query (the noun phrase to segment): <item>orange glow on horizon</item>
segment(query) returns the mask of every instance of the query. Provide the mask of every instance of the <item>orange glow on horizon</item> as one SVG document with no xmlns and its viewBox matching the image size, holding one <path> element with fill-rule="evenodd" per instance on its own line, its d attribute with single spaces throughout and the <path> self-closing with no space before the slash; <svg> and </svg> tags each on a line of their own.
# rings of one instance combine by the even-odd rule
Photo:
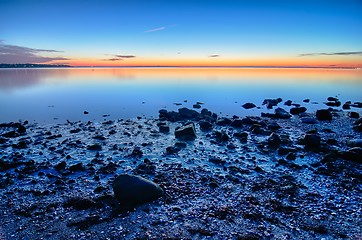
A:
<svg viewBox="0 0 362 240">
<path fill-rule="evenodd" d="M 107 61 L 96 59 L 76 59 L 64 61 L 54 61 L 49 63 L 56 64 L 67 64 L 71 66 L 100 67 L 122 67 L 126 66 L 133 67 L 140 67 L 145 66 L 156 67 L 160 66 L 181 67 L 303 67 L 348 68 L 362 68 L 362 59 L 360 58 L 345 59 L 341 58 L 309 57 L 298 57 L 287 59 L 281 58 L 249 59 L 225 59 L 221 57 L 217 58 L 198 59 L 174 58 L 146 58 L 138 57 L 140 58 L 128 59 L 120 61 Z"/>
</svg>

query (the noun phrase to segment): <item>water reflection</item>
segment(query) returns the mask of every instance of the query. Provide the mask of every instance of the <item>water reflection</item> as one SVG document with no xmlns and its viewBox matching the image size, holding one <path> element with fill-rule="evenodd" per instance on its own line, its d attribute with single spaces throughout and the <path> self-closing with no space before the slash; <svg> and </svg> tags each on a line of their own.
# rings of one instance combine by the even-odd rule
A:
<svg viewBox="0 0 362 240">
<path fill-rule="evenodd" d="M 133 117 L 143 114 L 147 116 L 157 116 L 157 112 L 160 108 L 177 109 L 173 102 L 181 103 L 188 108 L 197 101 L 206 102 L 205 107 L 214 111 L 232 115 L 258 114 L 258 109 L 246 111 L 240 108 L 242 103 L 253 102 L 260 106 L 263 99 L 280 97 L 285 100 L 290 99 L 301 103 L 305 97 L 321 103 L 329 96 L 337 96 L 343 101 L 361 101 L 360 90 L 362 86 L 362 70 L 312 69 L 251 69 L 229 68 L 63 68 L 56 69 L 0 69 L 0 121 L 13 121 L 21 119 L 44 121 L 50 121 L 55 118 L 77 120 L 101 119 L 103 114 L 110 114 L 112 118 L 124 118 Z M 85 109 L 91 113 L 86 116 L 82 114 Z M 309 109 L 316 106 L 308 106 Z"/>
</svg>

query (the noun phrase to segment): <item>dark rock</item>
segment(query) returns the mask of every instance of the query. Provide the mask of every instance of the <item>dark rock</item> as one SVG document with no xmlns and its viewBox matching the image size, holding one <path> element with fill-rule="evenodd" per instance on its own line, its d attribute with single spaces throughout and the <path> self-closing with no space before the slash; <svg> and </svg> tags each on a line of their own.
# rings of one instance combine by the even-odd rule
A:
<svg viewBox="0 0 362 240">
<path fill-rule="evenodd" d="M 283 155 L 285 155 L 289 153 L 293 153 L 297 151 L 295 148 L 280 147 L 278 150 L 278 154 Z"/>
<path fill-rule="evenodd" d="M 186 148 L 187 144 L 184 142 L 177 142 L 173 145 L 176 147 L 181 149 Z"/>
<path fill-rule="evenodd" d="M 156 168 L 155 164 L 149 160 L 147 159 L 145 159 L 144 162 L 138 165 L 133 172 L 135 174 L 155 174 Z"/>
<path fill-rule="evenodd" d="M 196 119 L 199 115 L 199 113 L 197 111 L 188 109 L 189 108 L 180 108 L 178 111 L 178 112 L 182 118 L 192 120 L 192 119 Z"/>
<path fill-rule="evenodd" d="M 277 118 L 283 119 L 287 119 L 291 117 L 291 115 L 285 110 L 281 108 L 276 108 L 275 110 L 275 114 Z"/>
<path fill-rule="evenodd" d="M 113 189 L 115 197 L 120 203 L 122 208 L 125 210 L 129 210 L 138 205 L 148 202 L 153 201 L 159 198 L 164 194 L 162 189 L 155 183 L 138 176 L 132 175 L 123 174 L 115 178 L 113 185 Z"/>
<path fill-rule="evenodd" d="M 229 140 L 230 138 L 227 133 L 226 133 L 223 131 L 219 132 L 221 131 L 215 131 L 213 134 L 214 138 L 219 142 L 225 142 Z"/>
<path fill-rule="evenodd" d="M 277 134 L 273 132 L 274 133 L 271 133 L 270 137 L 269 135 L 267 142 L 268 140 L 268 145 L 271 146 L 277 146 L 281 144 L 281 140 L 279 136 L 278 134 L 277 136 Z"/>
<path fill-rule="evenodd" d="M 359 124 L 355 126 L 354 125 L 353 129 L 359 132 L 362 132 L 362 124 Z"/>
<path fill-rule="evenodd" d="M 273 131 L 276 130 L 280 129 L 281 127 L 279 124 L 273 121 L 274 122 L 270 122 L 268 125 L 268 129 L 273 130 Z"/>
<path fill-rule="evenodd" d="M 306 112 L 307 109 L 304 107 L 295 107 L 290 109 L 290 113 L 294 115 Z"/>
<path fill-rule="evenodd" d="M 350 108 L 350 103 L 347 103 L 347 102 L 343 104 L 342 108 L 345 110 L 349 110 Z"/>
<path fill-rule="evenodd" d="M 199 125 L 201 130 L 203 131 L 207 131 L 211 130 L 213 126 L 209 121 L 203 121 L 205 120 L 201 121 L 200 120 Z"/>
<path fill-rule="evenodd" d="M 233 122 L 228 118 L 220 118 L 222 119 L 218 119 L 216 123 L 217 125 L 222 126 L 227 126 L 231 124 Z"/>
<path fill-rule="evenodd" d="M 196 137 L 196 132 L 195 127 L 193 123 L 191 123 L 184 126 L 177 128 L 176 127 L 175 133 L 175 137 L 182 140 L 194 140 Z"/>
<path fill-rule="evenodd" d="M 71 197 L 66 200 L 63 205 L 65 206 L 63 207 L 72 207 L 77 210 L 83 210 L 91 208 L 95 206 L 96 204 L 96 202 L 89 198 L 80 196 L 74 196 L 76 197 Z"/>
<path fill-rule="evenodd" d="M 335 102 L 325 102 L 325 105 L 332 107 L 337 107 L 341 106 L 341 102 L 337 101 Z"/>
<path fill-rule="evenodd" d="M 159 127 L 159 131 L 163 133 L 169 133 L 170 131 L 170 127 L 167 125 L 160 125 Z"/>
<path fill-rule="evenodd" d="M 282 99 L 280 98 L 276 98 L 278 99 L 266 99 L 263 101 L 263 105 L 264 105 L 268 106 L 266 107 L 270 109 L 272 108 L 281 102 L 282 102 Z"/>
<path fill-rule="evenodd" d="M 69 170 L 73 172 L 77 171 L 81 171 L 85 170 L 85 169 L 82 163 L 76 163 L 78 164 L 71 165 L 69 168 Z"/>
<path fill-rule="evenodd" d="M 362 163 L 362 148 L 360 147 L 355 147 L 348 149 L 348 150 L 341 153 L 341 155 L 343 159 L 359 163 Z"/>
<path fill-rule="evenodd" d="M 310 102 L 310 99 L 304 99 L 303 102 L 308 103 Z"/>
<path fill-rule="evenodd" d="M 166 154 L 174 154 L 178 153 L 181 149 L 177 147 L 173 146 L 170 146 L 166 148 Z"/>
<path fill-rule="evenodd" d="M 131 154 L 128 156 L 133 157 L 139 158 L 143 156 L 143 152 L 141 151 L 140 147 L 134 147 L 134 149 L 133 149 Z"/>
<path fill-rule="evenodd" d="M 316 113 L 316 118 L 321 121 L 328 120 L 332 120 L 332 116 L 331 112 L 327 109 L 319 109 L 321 110 L 317 110 Z"/>
<path fill-rule="evenodd" d="M 330 145 L 337 145 L 338 143 L 339 142 L 335 139 L 329 138 L 331 139 L 327 139 L 326 143 Z"/>
<path fill-rule="evenodd" d="M 18 149 L 23 149 L 28 148 L 28 145 L 26 141 L 19 141 L 18 143 L 14 144 L 12 144 L 12 147 Z"/>
<path fill-rule="evenodd" d="M 64 170 L 66 167 L 66 163 L 67 162 L 63 161 L 54 166 L 55 169 L 59 171 Z"/>
<path fill-rule="evenodd" d="M 352 118 L 359 118 L 360 117 L 359 113 L 355 112 L 349 112 L 349 117 Z"/>
<path fill-rule="evenodd" d="M 85 116 L 86 115 L 90 113 L 88 111 L 84 111 Z"/>
<path fill-rule="evenodd" d="M 248 125 L 252 125 L 257 123 L 259 122 L 251 117 L 246 117 L 242 119 L 242 124 Z"/>
<path fill-rule="evenodd" d="M 296 154 L 292 152 L 288 153 L 288 155 L 286 157 L 287 160 L 295 160 L 296 158 Z"/>
<path fill-rule="evenodd" d="M 198 109 L 202 108 L 201 107 L 201 105 L 199 104 L 195 104 L 194 103 L 193 108 Z"/>
<path fill-rule="evenodd" d="M 7 138 L 14 138 L 19 136 L 19 133 L 13 130 L 14 131 L 10 131 L 1 135 L 4 137 Z"/>
<path fill-rule="evenodd" d="M 300 118 L 301 122 L 307 124 L 316 124 L 317 123 L 316 119 L 309 117 L 304 117 Z"/>
<path fill-rule="evenodd" d="M 243 122 L 241 119 L 234 119 L 231 123 L 230 125 L 233 127 L 237 128 L 241 128 L 243 125 L 242 121 Z"/>
<path fill-rule="evenodd" d="M 362 147 L 362 139 L 355 139 L 347 141 L 347 146 L 352 147 Z"/>
<path fill-rule="evenodd" d="M 315 134 L 308 134 L 310 133 L 306 134 L 303 140 L 303 142 L 305 146 L 315 148 L 320 146 L 321 139 L 319 135 Z"/>
<path fill-rule="evenodd" d="M 246 103 L 241 106 L 245 109 L 249 109 L 254 108 L 257 106 L 255 104 L 251 103 Z"/>
<path fill-rule="evenodd" d="M 350 105 L 353 107 L 358 108 L 362 108 L 362 102 L 354 102 L 354 103 Z"/>
<path fill-rule="evenodd" d="M 231 143 L 227 145 L 227 148 L 231 150 L 238 148 L 232 143 Z"/>
<path fill-rule="evenodd" d="M 92 144 L 94 145 L 90 145 L 86 148 L 89 150 L 94 151 L 101 151 L 102 150 L 102 146 L 98 144 Z"/>
<path fill-rule="evenodd" d="M 248 137 L 248 133 L 246 132 L 240 132 L 242 133 L 237 132 L 232 135 L 240 140 L 240 142 L 245 143 L 247 142 Z"/>
<path fill-rule="evenodd" d="M 226 163 L 226 162 L 225 160 L 218 157 L 210 157 L 209 160 L 209 162 L 219 165 L 222 165 Z"/>
<path fill-rule="evenodd" d="M 19 124 L 17 124 L 17 129 L 18 127 L 17 131 L 21 134 L 25 133 L 26 132 L 26 128 L 23 124 L 22 126 L 19 122 Z"/>
<path fill-rule="evenodd" d="M 338 101 L 338 98 L 333 97 L 329 97 L 328 96 L 327 101 L 335 101 L 333 102 Z"/>
<path fill-rule="evenodd" d="M 79 129 L 74 129 L 70 130 L 70 133 L 75 134 L 73 133 L 77 133 L 81 131 L 81 129 L 77 128 Z"/>
<path fill-rule="evenodd" d="M 96 135 L 92 137 L 94 139 L 103 141 L 107 139 L 103 136 L 101 135 Z"/>
<path fill-rule="evenodd" d="M 0 144 L 3 144 L 9 140 L 5 138 L 1 138 L 0 136 Z"/>
<path fill-rule="evenodd" d="M 74 226 L 77 227 L 82 230 L 85 229 L 86 229 L 91 226 L 102 222 L 101 219 L 101 217 L 97 215 L 92 215 L 84 217 L 83 216 L 70 220 L 67 224 L 68 227 Z"/>
<path fill-rule="evenodd" d="M 284 104 L 284 105 L 289 106 L 293 105 L 292 104 L 292 101 L 291 100 L 287 100 Z"/>
</svg>

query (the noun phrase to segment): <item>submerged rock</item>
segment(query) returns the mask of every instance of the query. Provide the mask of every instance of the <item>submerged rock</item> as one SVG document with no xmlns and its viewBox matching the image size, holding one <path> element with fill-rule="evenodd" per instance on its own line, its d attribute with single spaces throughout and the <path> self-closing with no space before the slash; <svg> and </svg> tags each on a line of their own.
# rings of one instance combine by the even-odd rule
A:
<svg viewBox="0 0 362 240">
<path fill-rule="evenodd" d="M 116 178 L 113 183 L 113 189 L 115 198 L 119 201 L 123 209 L 127 210 L 141 204 L 153 201 L 163 196 L 164 193 L 160 186 L 153 182 L 141 177 L 133 175 L 124 174 L 117 177 Z"/>
<path fill-rule="evenodd" d="M 180 127 L 175 130 L 175 137 L 182 140 L 192 140 L 196 138 L 196 132 L 195 127 L 193 123 L 191 123 L 184 126 Z"/>
</svg>

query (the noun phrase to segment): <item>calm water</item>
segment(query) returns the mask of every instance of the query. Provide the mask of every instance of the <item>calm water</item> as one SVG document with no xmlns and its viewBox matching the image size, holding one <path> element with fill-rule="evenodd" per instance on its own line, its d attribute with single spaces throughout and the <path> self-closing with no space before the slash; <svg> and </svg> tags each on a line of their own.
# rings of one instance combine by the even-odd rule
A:
<svg viewBox="0 0 362 240">
<path fill-rule="evenodd" d="M 337 96 L 343 102 L 348 100 L 355 101 L 362 101 L 362 70 L 304 69 L 235 69 L 221 68 L 216 69 L 208 68 L 197 69 L 169 68 L 67 68 L 65 69 L 0 69 L 0 122 L 23 120 L 46 122 L 63 122 L 67 120 L 99 120 L 104 119 L 103 115 L 110 115 L 107 119 L 132 118 L 138 116 L 150 116 L 157 117 L 159 109 L 177 110 L 180 106 L 173 104 L 182 102 L 182 106 L 190 107 L 198 101 L 205 103 L 203 107 L 224 115 L 254 115 L 266 110 L 262 104 L 263 99 L 281 97 L 284 101 L 289 99 L 307 106 L 308 110 L 313 110 L 321 106 L 328 96 Z M 253 102 L 262 109 L 245 110 L 240 106 L 246 102 Z M 320 104 L 305 104 L 301 101 L 307 98 Z M 83 111 L 88 111 L 89 115 L 84 115 Z"/>
</svg>

